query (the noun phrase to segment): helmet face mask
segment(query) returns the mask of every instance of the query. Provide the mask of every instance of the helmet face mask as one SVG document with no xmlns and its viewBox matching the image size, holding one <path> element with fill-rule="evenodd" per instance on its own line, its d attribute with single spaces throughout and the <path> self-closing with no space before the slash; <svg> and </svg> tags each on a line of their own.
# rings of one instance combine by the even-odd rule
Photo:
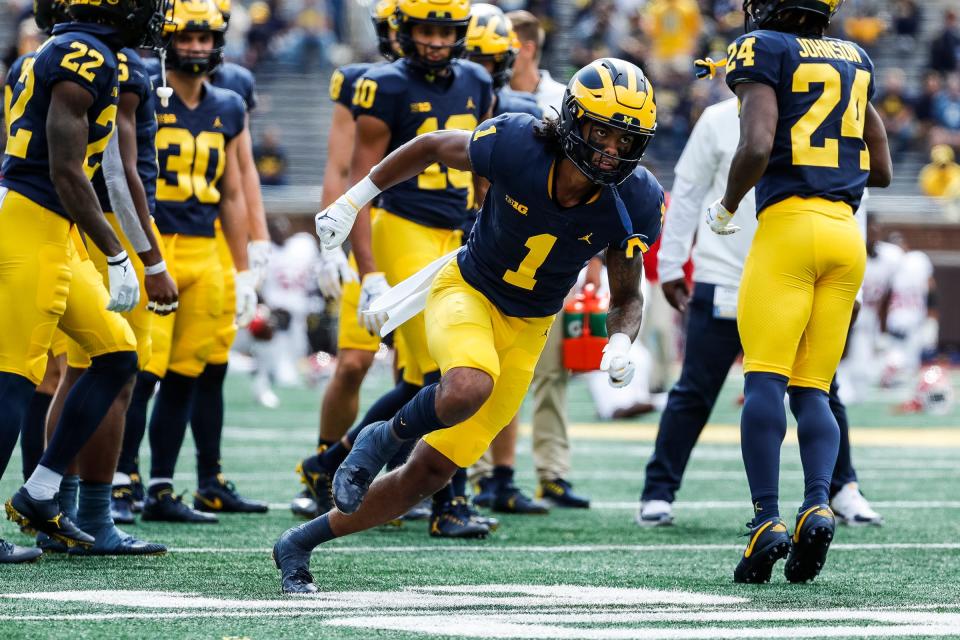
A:
<svg viewBox="0 0 960 640">
<path fill-rule="evenodd" d="M 168 12 L 165 30 L 169 36 L 166 46 L 166 67 L 188 75 L 197 76 L 212 73 L 222 61 L 225 43 L 226 22 L 217 6 L 210 0 L 176 0 L 176 5 Z M 202 38 L 181 36 L 181 34 L 210 34 L 211 48 L 197 46 Z"/>
<path fill-rule="evenodd" d="M 656 130 L 656 106 L 652 87 L 639 68 L 625 61 L 605 57 L 588 65 L 573 76 L 566 90 L 560 116 L 559 130 L 564 154 L 584 175 L 597 184 L 612 186 L 623 182 L 637 167 Z M 609 153 L 611 135 L 617 154 Z"/>
<path fill-rule="evenodd" d="M 398 42 L 404 56 L 410 64 L 429 73 L 441 72 L 449 67 L 454 59 L 462 57 L 464 52 L 468 26 L 470 5 L 469 0 L 398 0 L 397 14 L 398 28 Z M 446 55 L 430 55 L 438 52 L 446 52 Z M 421 41 L 425 36 L 434 42 Z"/>
<path fill-rule="evenodd" d="M 512 75 L 512 68 L 518 52 L 517 39 L 511 23 L 502 10 L 493 5 L 478 3 L 471 6 L 471 14 L 466 43 L 466 57 L 471 60 L 486 67 L 493 80 L 494 89 L 496 90 L 506 85 Z"/>
<path fill-rule="evenodd" d="M 402 56 L 397 39 L 397 4 L 396 0 L 379 0 L 374 6 L 371 14 L 371 18 L 378 41 L 378 51 L 386 60 L 393 61 Z"/>
</svg>

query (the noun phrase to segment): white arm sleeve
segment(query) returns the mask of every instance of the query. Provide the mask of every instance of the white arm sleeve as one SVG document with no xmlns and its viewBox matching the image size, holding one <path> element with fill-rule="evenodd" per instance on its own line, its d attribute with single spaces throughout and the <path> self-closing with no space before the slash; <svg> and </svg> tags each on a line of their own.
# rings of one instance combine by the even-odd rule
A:
<svg viewBox="0 0 960 640">
<path fill-rule="evenodd" d="M 658 273 L 661 283 L 683 278 L 683 266 L 688 260 L 696 231 L 703 213 L 703 203 L 714 181 L 719 156 L 716 146 L 716 138 L 713 133 L 711 110 L 707 110 L 696 124 L 676 166 L 674 185 L 670 195 L 670 204 L 665 216 L 660 249 L 658 255 Z"/>
<path fill-rule="evenodd" d="M 123 232 L 137 253 L 148 251 L 151 247 L 137 214 L 126 178 L 119 147 L 118 133 L 114 132 L 109 141 L 104 153 L 101 167 L 105 181 L 112 210 L 117 217 Z"/>
</svg>

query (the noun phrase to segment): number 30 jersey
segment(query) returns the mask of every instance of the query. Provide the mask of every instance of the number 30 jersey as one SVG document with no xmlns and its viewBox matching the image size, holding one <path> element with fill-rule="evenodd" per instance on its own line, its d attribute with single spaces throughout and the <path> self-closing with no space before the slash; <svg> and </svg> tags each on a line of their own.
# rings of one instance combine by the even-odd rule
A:
<svg viewBox="0 0 960 640">
<path fill-rule="evenodd" d="M 243 131 L 245 124 L 245 109 L 243 99 L 234 92 L 205 83 L 201 100 L 197 108 L 189 109 L 175 93 L 164 108 L 158 99 L 156 103 L 158 127 L 156 141 L 159 175 L 157 180 L 155 221 L 161 233 L 206 237 L 214 237 L 221 196 L 218 186 L 225 169 L 227 143 Z"/>
<path fill-rule="evenodd" d="M 756 82 L 768 85 L 776 91 L 780 116 L 768 168 L 756 187 L 757 211 L 793 196 L 808 198 L 817 197 L 849 204 L 853 213 L 858 207 L 869 175 L 870 159 L 863 136 L 867 107 L 874 94 L 873 65 L 865 51 L 855 43 L 829 38 L 807 38 L 777 31 L 758 30 L 743 35 L 728 48 L 727 82 L 731 89 L 744 82 Z"/>
<path fill-rule="evenodd" d="M 91 179 L 99 168 L 103 153 L 115 125 L 118 96 L 117 61 L 114 50 L 104 41 L 115 33 L 105 26 L 81 23 L 67 23 L 55 27 L 53 36 L 42 45 L 33 57 L 23 57 L 9 100 L 6 125 L 8 135 L 2 167 L 2 185 L 22 195 L 65 218 L 70 218 L 60 201 L 50 176 L 50 161 L 46 131 L 47 118 L 51 103 L 53 87 L 60 82 L 71 82 L 79 85 L 92 95 L 93 101 L 87 112 L 88 130 L 85 173 Z"/>
<path fill-rule="evenodd" d="M 391 134 L 388 153 L 419 135 L 441 129 L 473 130 L 488 111 L 492 101 L 492 81 L 482 66 L 459 58 L 451 63 L 451 76 L 436 78 L 432 83 L 402 59 L 389 64 L 372 66 L 362 78 L 355 83 L 352 104 L 355 119 L 365 115 L 378 118 L 389 127 Z M 382 194 L 379 206 L 394 214 L 425 226 L 449 229 L 459 229 L 466 223 L 468 198 L 472 195 L 473 183 L 471 173 L 448 168 L 436 162 L 415 178 L 400 183 Z"/>
</svg>

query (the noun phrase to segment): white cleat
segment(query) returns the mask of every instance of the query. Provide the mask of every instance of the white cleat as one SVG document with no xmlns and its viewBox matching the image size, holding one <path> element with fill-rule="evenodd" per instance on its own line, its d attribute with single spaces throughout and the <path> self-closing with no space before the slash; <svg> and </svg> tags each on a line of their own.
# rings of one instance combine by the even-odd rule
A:
<svg viewBox="0 0 960 640">
<path fill-rule="evenodd" d="M 642 501 L 634 522 L 639 526 L 644 527 L 654 527 L 669 526 L 673 524 L 672 507 L 671 503 L 661 500 Z"/>
<path fill-rule="evenodd" d="M 843 487 L 833 498 L 830 505 L 837 518 L 842 523 L 851 526 L 863 526 L 868 525 L 881 526 L 883 522 L 882 516 L 874 511 L 867 500 L 860 492 L 856 482 L 850 482 Z"/>
</svg>

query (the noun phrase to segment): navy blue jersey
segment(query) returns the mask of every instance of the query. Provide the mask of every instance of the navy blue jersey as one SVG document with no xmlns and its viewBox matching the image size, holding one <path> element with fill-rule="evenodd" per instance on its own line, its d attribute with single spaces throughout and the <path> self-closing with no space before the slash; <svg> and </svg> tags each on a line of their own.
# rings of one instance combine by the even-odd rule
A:
<svg viewBox="0 0 960 640">
<path fill-rule="evenodd" d="M 770 86 L 776 91 L 779 110 L 779 119 L 769 164 L 756 189 L 758 211 L 792 196 L 821 198 L 849 203 L 853 211 L 858 208 L 869 175 L 870 159 L 863 136 L 867 107 L 874 94 L 873 65 L 865 51 L 854 43 L 830 38 L 812 39 L 782 32 L 758 30 L 740 37 L 728 50 L 727 82 L 732 89 L 741 82 L 759 82 Z"/>
<path fill-rule="evenodd" d="M 375 64 L 371 63 L 354 63 L 341 66 L 335 70 L 331 75 L 329 86 L 329 96 L 332 102 L 340 104 L 351 111 L 357 81 Z"/>
<path fill-rule="evenodd" d="M 117 52 L 119 89 L 120 93 L 133 93 L 138 97 L 139 103 L 135 114 L 137 147 L 137 169 L 146 193 L 150 213 L 154 213 L 155 205 L 156 181 L 158 172 L 155 142 L 157 127 L 154 99 L 154 86 L 141 58 L 134 49 L 124 48 Z M 103 211 L 113 211 L 102 170 L 95 175 L 93 182 Z"/>
<path fill-rule="evenodd" d="M 465 249 L 459 253 L 458 262 L 464 279 L 488 298 L 506 315 L 517 317 L 544 317 L 558 312 L 583 266 L 594 256 L 608 247 L 623 248 L 636 259 L 653 244 L 660 234 L 664 197 L 662 187 L 648 171 L 641 167 L 616 188 L 604 187 L 583 204 L 567 208 L 558 206 L 553 195 L 554 173 L 561 157 L 553 154 L 533 135 L 538 119 L 526 114 L 506 114 L 480 124 L 473 136 L 469 150 L 473 171 L 490 181 L 491 185 Z"/>
<path fill-rule="evenodd" d="M 117 78 L 117 63 L 115 52 L 100 36 L 112 34 L 111 30 L 99 25 L 76 23 L 70 23 L 56 26 L 53 36 L 42 45 L 33 57 L 23 59 L 12 91 L 7 126 L 8 136 L 2 168 L 4 186 L 19 193 L 40 205 L 64 217 L 69 218 L 57 195 L 51 178 L 46 127 L 53 86 L 60 82 L 67 81 L 80 85 L 92 95 L 94 101 L 88 110 L 88 139 L 85 169 L 88 178 L 92 178 L 99 168 L 103 153 L 115 124 L 118 95 Z"/>
<path fill-rule="evenodd" d="M 209 81 L 215 86 L 233 91 L 242 97 L 248 112 L 253 112 L 257 106 L 257 101 L 254 76 L 250 70 L 236 63 L 224 61 L 209 76 Z"/>
<path fill-rule="evenodd" d="M 392 151 L 418 135 L 441 129 L 473 130 L 488 111 L 492 100 L 492 80 L 482 66 L 460 58 L 452 63 L 452 76 L 431 82 L 402 59 L 389 64 L 372 66 L 356 85 L 352 102 L 354 117 L 371 116 L 380 119 L 390 128 L 391 136 L 388 151 Z M 416 177 L 401 183 L 382 194 L 379 206 L 399 216 L 429 227 L 456 229 L 461 227 L 467 214 L 467 205 L 472 196 L 473 180 L 470 172 L 454 170 L 436 162 Z"/>
<path fill-rule="evenodd" d="M 496 101 L 493 115 L 498 116 L 507 113 L 527 113 L 539 119 L 542 117 L 542 110 L 538 104 L 536 98 L 532 93 L 515 91 L 505 87 L 496 92 Z"/>
<path fill-rule="evenodd" d="M 159 125 L 156 141 L 159 175 L 157 183 L 155 221 L 160 231 L 165 234 L 178 233 L 193 236 L 214 237 L 214 222 L 219 214 L 220 193 L 217 186 L 225 170 L 227 143 L 243 131 L 245 124 L 245 110 L 243 100 L 237 93 L 205 83 L 203 98 L 195 109 L 188 109 L 174 92 L 167 108 L 157 102 L 157 120 Z"/>
</svg>

